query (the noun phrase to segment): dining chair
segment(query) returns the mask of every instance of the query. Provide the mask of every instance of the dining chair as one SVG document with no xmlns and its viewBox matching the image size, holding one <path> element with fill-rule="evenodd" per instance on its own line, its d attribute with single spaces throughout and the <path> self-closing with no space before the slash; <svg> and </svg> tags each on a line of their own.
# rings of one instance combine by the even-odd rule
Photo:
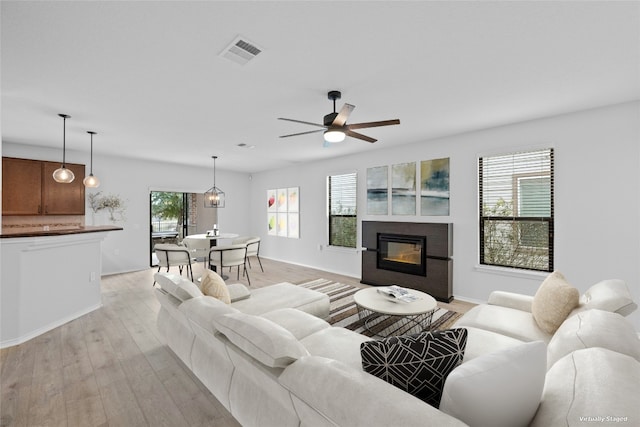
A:
<svg viewBox="0 0 640 427">
<path fill-rule="evenodd" d="M 246 268 L 247 256 L 247 248 L 246 244 L 233 244 L 231 245 L 210 247 L 209 256 L 209 266 L 220 266 L 220 274 L 225 266 L 231 268 L 235 266 L 237 267 L 237 280 L 239 280 L 239 274 L 240 266 L 243 266 L 243 277 L 246 273 L 248 283 L 250 286 L 250 280 L 248 272 Z"/>
<path fill-rule="evenodd" d="M 210 243 L 208 239 L 194 238 L 189 236 L 185 236 L 182 242 L 191 252 L 192 256 L 198 261 L 203 260 L 205 264 L 205 268 L 207 267 L 208 259 L 208 255 L 210 248 Z"/>
<path fill-rule="evenodd" d="M 158 260 L 158 271 L 160 271 L 162 267 L 166 267 L 168 273 L 170 267 L 177 266 L 181 276 L 185 265 L 187 270 L 187 278 L 191 275 L 191 281 L 193 281 L 192 258 L 190 251 L 186 246 L 175 244 L 156 244 L 154 247 L 154 251 Z"/>
<path fill-rule="evenodd" d="M 250 260 L 251 257 L 254 256 L 256 257 L 259 263 L 262 273 L 264 270 L 259 256 L 260 242 L 260 237 L 252 237 L 247 240 L 246 244 L 247 248 L 247 261 L 250 268 L 252 268 Z"/>
</svg>

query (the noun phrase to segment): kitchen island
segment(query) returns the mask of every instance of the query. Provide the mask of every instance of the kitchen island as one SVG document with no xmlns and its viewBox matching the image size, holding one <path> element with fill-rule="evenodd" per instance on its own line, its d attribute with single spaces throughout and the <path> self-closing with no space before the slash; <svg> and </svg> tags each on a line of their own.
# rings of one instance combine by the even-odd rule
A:
<svg viewBox="0 0 640 427">
<path fill-rule="evenodd" d="M 82 226 L 48 227 L 19 227 L 3 228 L 0 238 L 0 256 L 1 260 L 0 287 L 0 348 L 19 344 L 101 307 L 100 279 L 102 264 L 101 242 L 106 238 L 109 232 L 123 230 L 119 226 Z"/>
</svg>

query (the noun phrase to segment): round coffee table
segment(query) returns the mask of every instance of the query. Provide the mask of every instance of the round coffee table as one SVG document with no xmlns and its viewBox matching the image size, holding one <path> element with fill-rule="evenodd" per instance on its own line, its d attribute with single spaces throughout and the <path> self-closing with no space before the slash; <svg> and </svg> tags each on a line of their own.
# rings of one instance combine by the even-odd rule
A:
<svg viewBox="0 0 640 427">
<path fill-rule="evenodd" d="M 401 302 L 379 292 L 377 287 L 364 288 L 353 295 L 358 310 L 359 318 L 364 324 L 365 329 L 375 335 L 383 336 L 400 335 L 422 332 L 430 328 L 433 315 L 437 307 L 437 302 L 432 296 L 410 288 L 409 292 L 420 299 L 410 302 Z"/>
</svg>

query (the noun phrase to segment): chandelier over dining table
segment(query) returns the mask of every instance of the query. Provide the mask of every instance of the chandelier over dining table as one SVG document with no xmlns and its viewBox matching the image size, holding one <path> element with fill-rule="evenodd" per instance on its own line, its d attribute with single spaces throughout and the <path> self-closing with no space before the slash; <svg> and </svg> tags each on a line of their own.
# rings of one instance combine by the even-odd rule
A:
<svg viewBox="0 0 640 427">
<path fill-rule="evenodd" d="M 223 208 L 225 205 L 225 193 L 220 189 L 216 185 L 216 178 L 215 165 L 217 156 L 212 156 L 214 164 L 213 170 L 214 176 L 213 183 L 213 187 L 212 187 L 204 193 L 204 206 L 207 208 Z"/>
</svg>

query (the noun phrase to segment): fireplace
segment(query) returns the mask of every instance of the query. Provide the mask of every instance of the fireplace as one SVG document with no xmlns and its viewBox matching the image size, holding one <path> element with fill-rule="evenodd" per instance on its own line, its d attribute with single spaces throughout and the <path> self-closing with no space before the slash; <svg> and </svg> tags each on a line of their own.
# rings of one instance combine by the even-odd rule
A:
<svg viewBox="0 0 640 427">
<path fill-rule="evenodd" d="M 377 260 L 377 268 L 380 269 L 422 276 L 426 276 L 426 236 L 421 236 L 405 235 L 382 233 L 378 233 Z"/>
<path fill-rule="evenodd" d="M 429 294 L 440 301 L 450 302 L 453 298 L 452 285 L 453 259 L 452 245 L 453 239 L 452 233 L 453 223 L 430 223 L 375 221 L 362 221 L 362 264 L 361 283 L 377 286 L 388 286 L 394 284 L 399 286 L 418 290 Z"/>
</svg>

